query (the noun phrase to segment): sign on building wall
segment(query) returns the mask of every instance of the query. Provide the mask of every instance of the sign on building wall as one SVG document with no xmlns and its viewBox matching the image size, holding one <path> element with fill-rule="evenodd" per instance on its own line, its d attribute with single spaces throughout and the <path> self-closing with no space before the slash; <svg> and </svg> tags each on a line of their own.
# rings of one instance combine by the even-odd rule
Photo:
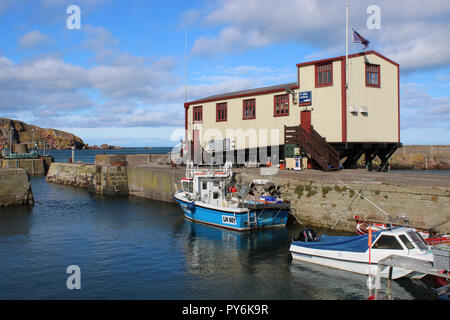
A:
<svg viewBox="0 0 450 320">
<path fill-rule="evenodd" d="M 305 92 L 300 92 L 299 95 L 299 106 L 306 106 L 311 105 L 312 101 L 312 93 L 311 91 L 307 91 Z"/>
</svg>

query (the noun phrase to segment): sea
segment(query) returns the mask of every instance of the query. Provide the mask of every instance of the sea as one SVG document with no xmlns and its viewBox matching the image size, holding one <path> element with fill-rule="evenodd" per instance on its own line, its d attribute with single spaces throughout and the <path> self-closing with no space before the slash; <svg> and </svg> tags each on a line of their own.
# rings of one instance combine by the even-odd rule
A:
<svg viewBox="0 0 450 320">
<path fill-rule="evenodd" d="M 370 296 L 365 276 L 300 262 L 293 261 L 289 252 L 289 240 L 300 232 L 298 224 L 291 224 L 284 228 L 239 233 L 188 221 L 176 204 L 155 201 L 128 196 L 120 197 L 99 196 L 82 189 L 46 182 L 44 177 L 35 177 L 30 179 L 36 203 L 31 207 L 0 208 L 0 299 L 71 299 L 196 300 L 365 300 Z M 435 299 L 434 294 L 422 280 L 400 279 L 392 283 L 393 299 L 420 300 Z M 95 150 L 76 151 L 76 159 L 92 163 L 96 153 L 137 153 L 161 153 L 165 150 L 155 148 L 149 149 Z M 68 161 L 72 151 L 50 151 L 57 161 Z M 330 230 L 317 229 L 319 234 L 345 234 Z M 381 286 L 387 287 L 384 279 Z"/>
</svg>

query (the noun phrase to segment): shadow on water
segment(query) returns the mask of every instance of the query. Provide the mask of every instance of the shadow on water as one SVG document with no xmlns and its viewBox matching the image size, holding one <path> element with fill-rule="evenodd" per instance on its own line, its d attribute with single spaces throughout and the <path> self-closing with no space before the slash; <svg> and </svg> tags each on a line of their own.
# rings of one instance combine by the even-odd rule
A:
<svg viewBox="0 0 450 320">
<path fill-rule="evenodd" d="M 31 230 L 32 226 L 32 216 L 33 206 L 23 207 L 0 208 L 0 237 L 8 237 L 16 235 L 21 235 L 25 236 L 29 234 Z"/>
</svg>

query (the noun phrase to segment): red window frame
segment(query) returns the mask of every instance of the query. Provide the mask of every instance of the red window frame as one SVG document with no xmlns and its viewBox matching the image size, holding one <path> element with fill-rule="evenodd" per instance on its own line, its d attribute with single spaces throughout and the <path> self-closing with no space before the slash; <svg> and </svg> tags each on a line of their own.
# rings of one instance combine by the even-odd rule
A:
<svg viewBox="0 0 450 320">
<path fill-rule="evenodd" d="M 329 63 L 316 64 L 315 67 L 315 86 L 316 88 L 332 86 L 333 84 L 333 62 L 329 62 Z"/>
<path fill-rule="evenodd" d="M 274 117 L 285 116 L 289 116 L 289 94 L 281 94 L 283 95 L 278 95 L 274 96 Z"/>
<path fill-rule="evenodd" d="M 193 107 L 193 122 L 194 124 L 198 123 L 202 123 L 203 122 L 202 115 L 202 106 L 195 106 L 197 107 Z"/>
<path fill-rule="evenodd" d="M 254 119 L 256 119 L 256 99 L 246 99 L 248 100 L 243 100 L 243 120 Z"/>
<path fill-rule="evenodd" d="M 371 87 L 380 88 L 381 86 L 380 69 L 380 65 L 377 65 L 366 63 L 365 68 L 366 83 L 366 87 Z M 377 83 L 374 82 L 376 81 Z"/>
<path fill-rule="evenodd" d="M 216 122 L 220 122 L 227 121 L 227 103 L 225 102 L 223 103 L 217 103 L 216 106 Z"/>
</svg>

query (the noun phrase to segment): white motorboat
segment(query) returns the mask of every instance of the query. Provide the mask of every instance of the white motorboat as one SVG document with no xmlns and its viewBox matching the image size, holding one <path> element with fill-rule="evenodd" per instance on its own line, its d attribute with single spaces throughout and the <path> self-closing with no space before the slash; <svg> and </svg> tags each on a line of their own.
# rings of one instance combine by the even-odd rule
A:
<svg viewBox="0 0 450 320">
<path fill-rule="evenodd" d="M 311 229 L 304 230 L 296 240 L 291 243 L 290 249 L 293 259 L 304 261 L 361 274 L 368 275 L 375 275 L 377 271 L 377 262 L 391 255 L 403 256 L 433 262 L 433 255 L 428 245 L 418 233 L 414 229 L 408 228 L 393 228 L 372 233 L 372 244 L 369 249 L 369 234 L 354 236 L 329 236 L 323 235 L 317 238 Z M 415 279 L 420 279 L 427 274 L 395 267 L 393 267 L 392 279 L 397 279 L 403 277 L 409 277 Z M 381 277 L 388 278 L 388 268 L 384 268 L 381 273 Z"/>
</svg>

